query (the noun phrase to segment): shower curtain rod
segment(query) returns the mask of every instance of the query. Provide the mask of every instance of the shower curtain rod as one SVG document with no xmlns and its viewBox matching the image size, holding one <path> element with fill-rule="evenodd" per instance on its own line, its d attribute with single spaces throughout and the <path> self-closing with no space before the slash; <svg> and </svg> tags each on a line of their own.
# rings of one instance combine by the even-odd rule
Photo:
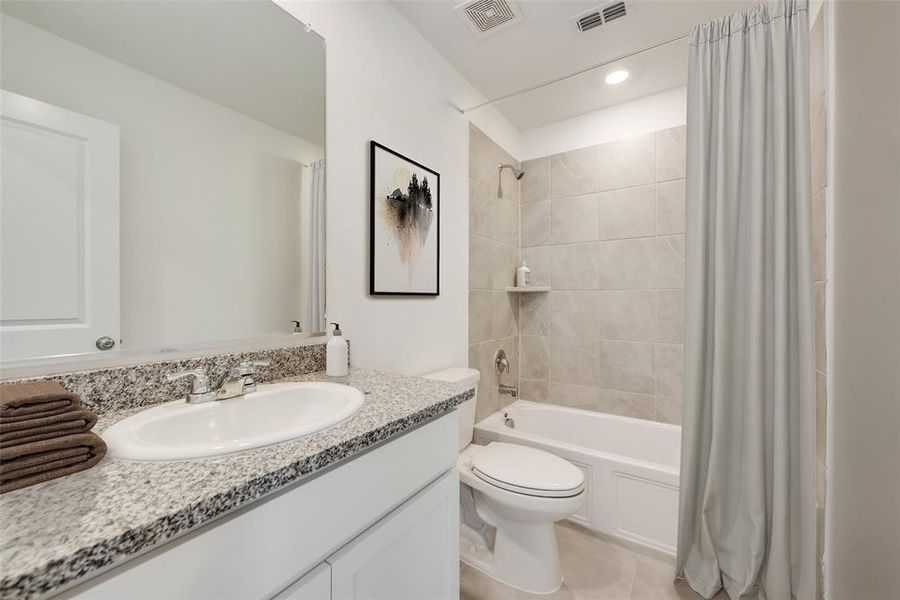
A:
<svg viewBox="0 0 900 600">
<path fill-rule="evenodd" d="M 621 60 L 643 53 L 680 40 L 688 37 L 691 33 L 689 32 L 683 34 L 631 52 L 626 53 L 579 70 L 569 74 L 558 77 L 554 79 L 542 82 L 531 86 L 481 103 L 466 109 L 459 109 L 462 115 L 472 111 L 509 98 L 555 84 L 560 82 Z"/>
</svg>

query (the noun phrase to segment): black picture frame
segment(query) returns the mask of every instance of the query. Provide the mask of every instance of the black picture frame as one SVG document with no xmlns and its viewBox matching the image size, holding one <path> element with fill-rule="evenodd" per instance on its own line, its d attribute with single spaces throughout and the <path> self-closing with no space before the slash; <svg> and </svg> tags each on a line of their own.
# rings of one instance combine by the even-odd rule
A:
<svg viewBox="0 0 900 600">
<path fill-rule="evenodd" d="M 369 181 L 370 185 L 369 214 L 369 294 L 375 296 L 404 296 L 435 297 L 440 295 L 440 226 L 441 198 L 440 173 L 402 154 L 371 139 L 370 144 L 370 174 Z M 382 290 L 376 289 L 376 194 L 376 158 L 379 151 L 388 153 L 426 172 L 435 177 L 435 217 L 436 237 L 435 286 L 434 291 L 418 291 Z"/>
</svg>

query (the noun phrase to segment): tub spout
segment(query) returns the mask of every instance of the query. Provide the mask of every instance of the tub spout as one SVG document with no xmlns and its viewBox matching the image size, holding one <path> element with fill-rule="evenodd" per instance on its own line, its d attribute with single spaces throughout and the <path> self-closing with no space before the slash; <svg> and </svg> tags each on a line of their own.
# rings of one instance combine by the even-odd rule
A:
<svg viewBox="0 0 900 600">
<path fill-rule="evenodd" d="M 498 390 L 500 394 L 507 394 L 514 398 L 516 398 L 518 395 L 517 387 L 508 385 L 500 384 Z"/>
</svg>

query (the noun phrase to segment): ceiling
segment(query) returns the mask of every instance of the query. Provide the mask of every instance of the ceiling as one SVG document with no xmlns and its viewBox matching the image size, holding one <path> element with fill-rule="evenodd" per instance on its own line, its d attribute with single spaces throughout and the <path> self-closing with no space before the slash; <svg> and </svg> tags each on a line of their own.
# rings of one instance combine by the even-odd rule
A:
<svg viewBox="0 0 900 600">
<path fill-rule="evenodd" d="M 458 0 L 393 0 L 394 6 L 487 98 L 495 98 L 590 66 L 686 33 L 695 25 L 749 7 L 757 2 L 746 0 L 632 0 L 628 16 L 585 32 L 579 31 L 572 17 L 607 3 L 603 0 L 519 0 L 518 5 L 525 20 L 483 39 L 476 38 L 454 9 Z M 684 85 L 687 77 L 687 40 L 682 40 L 554 85 L 500 102 L 495 105 L 517 129 L 522 131 Z M 632 78 L 617 86 L 608 86 L 603 80 L 606 74 L 617 67 L 629 69 Z"/>
<path fill-rule="evenodd" d="M 238 2 L 131 0 L 127 2 L 105 2 L 93 0 L 2 0 L 2 11 L 65 39 L 311 142 L 325 146 L 325 42 L 315 33 L 305 31 L 305 26 L 272 2 L 257 0 Z"/>
</svg>

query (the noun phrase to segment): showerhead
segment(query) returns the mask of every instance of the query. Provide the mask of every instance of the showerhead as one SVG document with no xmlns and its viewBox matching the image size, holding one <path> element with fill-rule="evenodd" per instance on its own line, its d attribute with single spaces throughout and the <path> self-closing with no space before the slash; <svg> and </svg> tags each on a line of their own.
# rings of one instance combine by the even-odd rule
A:
<svg viewBox="0 0 900 600">
<path fill-rule="evenodd" d="M 524 171 L 518 168 L 513 165 L 507 164 L 500 164 L 498 168 L 498 198 L 503 198 L 502 187 L 502 175 L 503 169 L 510 169 L 517 180 L 520 180 L 524 177 L 525 173 Z"/>
</svg>

